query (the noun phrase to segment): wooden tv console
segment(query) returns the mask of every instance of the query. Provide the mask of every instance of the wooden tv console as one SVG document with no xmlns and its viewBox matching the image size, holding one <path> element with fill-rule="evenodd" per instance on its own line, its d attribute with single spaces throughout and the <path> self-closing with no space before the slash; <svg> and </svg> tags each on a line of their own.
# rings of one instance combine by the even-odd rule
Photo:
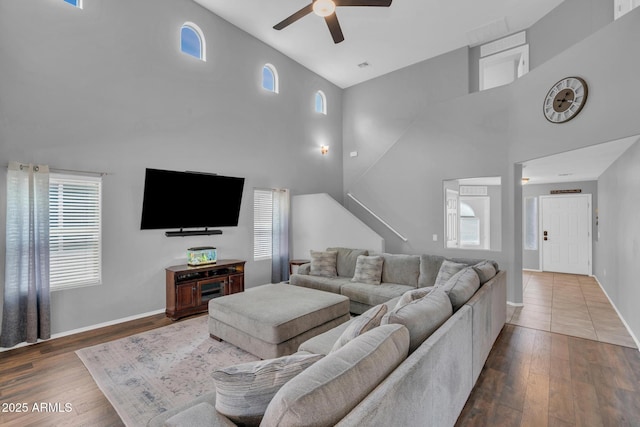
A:
<svg viewBox="0 0 640 427">
<path fill-rule="evenodd" d="M 208 311 L 208 303 L 212 298 L 244 291 L 244 270 L 245 260 L 219 260 L 214 264 L 198 266 L 178 265 L 166 268 L 166 315 L 173 320 L 194 314 Z"/>
</svg>

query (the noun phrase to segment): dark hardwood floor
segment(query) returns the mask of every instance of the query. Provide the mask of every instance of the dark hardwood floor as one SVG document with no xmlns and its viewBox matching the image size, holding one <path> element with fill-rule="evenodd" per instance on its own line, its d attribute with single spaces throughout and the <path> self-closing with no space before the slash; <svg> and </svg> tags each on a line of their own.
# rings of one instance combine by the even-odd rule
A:
<svg viewBox="0 0 640 427">
<path fill-rule="evenodd" d="M 640 426 L 640 352 L 636 349 L 575 337 L 507 324 L 496 341 L 478 381 L 456 425 L 461 426 L 631 426 Z"/>
<path fill-rule="evenodd" d="M 173 323 L 164 314 L 160 314 L 144 318 L 48 341 L 0 353 L 0 426 L 6 427 L 49 426 L 55 427 L 66 426 L 123 426 L 121 420 L 109 402 L 100 391 L 82 362 L 75 353 L 76 350 Z"/>
<path fill-rule="evenodd" d="M 640 426 L 640 353 L 635 349 L 507 324 L 498 338 L 478 381 L 458 421 L 458 426 Z M 76 354 L 75 350 L 169 324 L 170 320 L 162 314 L 0 353 L 0 426 L 121 426 L 122 422 L 110 404 L 100 391 Z M 47 404 L 47 411 L 34 411 L 34 405 Z M 15 412 L 23 403 L 27 405 L 26 412 Z M 70 404 L 70 411 L 65 413 L 66 403 Z"/>
</svg>

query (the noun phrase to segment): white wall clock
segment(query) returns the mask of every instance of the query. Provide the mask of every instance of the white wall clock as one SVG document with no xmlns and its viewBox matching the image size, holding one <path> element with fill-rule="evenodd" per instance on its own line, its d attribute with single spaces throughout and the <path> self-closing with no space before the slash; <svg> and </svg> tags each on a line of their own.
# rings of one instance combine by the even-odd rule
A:
<svg viewBox="0 0 640 427">
<path fill-rule="evenodd" d="M 543 107 L 543 113 L 547 120 L 553 123 L 563 123 L 568 121 L 575 117 L 582 109 L 586 103 L 588 92 L 588 88 L 586 83 L 582 78 L 576 77 L 567 77 L 554 84 L 545 97 Z"/>
</svg>

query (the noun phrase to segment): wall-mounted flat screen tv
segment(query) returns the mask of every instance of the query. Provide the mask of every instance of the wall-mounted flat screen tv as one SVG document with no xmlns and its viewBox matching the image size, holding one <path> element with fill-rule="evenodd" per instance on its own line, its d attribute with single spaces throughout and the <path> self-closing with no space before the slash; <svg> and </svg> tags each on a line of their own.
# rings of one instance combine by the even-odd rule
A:
<svg viewBox="0 0 640 427">
<path fill-rule="evenodd" d="M 237 226 L 241 203 L 244 184 L 244 178 L 224 176 L 197 172 L 183 172 L 146 168 L 141 223 L 141 229 L 172 229 L 220 227 Z"/>
</svg>

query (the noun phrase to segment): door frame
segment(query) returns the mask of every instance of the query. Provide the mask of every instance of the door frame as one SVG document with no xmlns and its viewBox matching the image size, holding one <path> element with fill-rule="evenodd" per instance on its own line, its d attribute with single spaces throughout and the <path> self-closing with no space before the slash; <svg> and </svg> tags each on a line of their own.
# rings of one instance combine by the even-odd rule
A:
<svg viewBox="0 0 640 427">
<path fill-rule="evenodd" d="M 568 194 L 546 195 L 540 195 L 539 198 L 538 226 L 539 256 L 539 263 L 540 271 L 544 271 L 543 254 L 544 248 L 543 239 L 544 227 L 543 229 L 544 206 L 544 199 L 550 199 L 556 197 L 583 198 L 587 197 L 588 206 L 587 213 L 588 235 L 589 236 L 588 243 L 588 276 L 593 276 L 593 228 L 592 205 L 592 194 L 588 193 L 582 194 Z"/>
</svg>

